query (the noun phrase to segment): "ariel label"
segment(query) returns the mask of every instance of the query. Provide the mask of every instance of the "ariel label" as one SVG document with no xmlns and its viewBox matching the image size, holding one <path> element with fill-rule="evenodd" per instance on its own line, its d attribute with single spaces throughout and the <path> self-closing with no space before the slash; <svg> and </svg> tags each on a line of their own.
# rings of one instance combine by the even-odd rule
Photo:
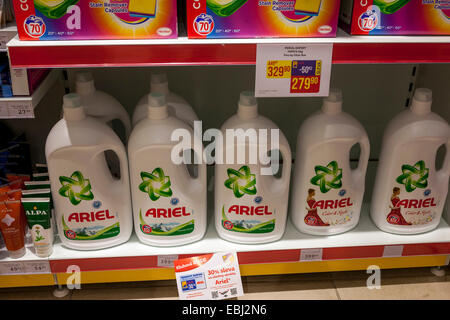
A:
<svg viewBox="0 0 450 320">
<path fill-rule="evenodd" d="M 306 206 L 307 213 L 304 219 L 305 224 L 311 226 L 318 227 L 342 225 L 350 222 L 352 218 L 354 204 L 350 193 L 343 186 L 343 170 L 339 166 L 337 161 L 331 161 L 326 166 L 318 165 L 314 166 L 313 174 L 307 191 Z"/>
<path fill-rule="evenodd" d="M 172 189 L 172 183 L 170 177 L 166 176 L 162 168 L 156 167 L 151 173 L 143 171 L 140 172 L 141 182 L 138 187 L 141 192 L 141 196 L 145 194 L 145 199 L 141 203 L 146 203 L 146 208 L 139 209 L 139 214 L 140 228 L 141 232 L 147 235 L 160 236 L 174 236 L 188 234 L 194 231 L 195 225 L 195 219 L 193 219 L 193 209 L 186 205 L 182 205 L 180 199 L 174 196 L 174 192 Z"/>
<path fill-rule="evenodd" d="M 65 199 L 64 203 L 66 208 L 61 217 L 61 222 L 64 232 L 65 237 L 70 240 L 97 240 L 109 238 L 119 235 L 120 231 L 120 226 L 117 213 L 111 208 L 105 208 L 100 200 L 95 198 L 94 192 L 89 179 L 85 178 L 80 171 L 74 171 L 69 177 L 60 175 L 59 180 L 61 185 L 58 191 L 59 195 Z"/>
<path fill-rule="evenodd" d="M 405 164 L 401 165 L 401 170 L 399 175 L 395 179 L 396 184 L 394 185 L 389 201 L 389 210 L 386 218 L 388 223 L 396 225 L 421 225 L 428 224 L 436 218 L 436 208 L 440 201 L 434 197 L 429 179 L 429 169 L 422 159 L 413 164 Z"/>
<path fill-rule="evenodd" d="M 229 231 L 247 233 L 269 233 L 273 231 L 275 227 L 274 211 L 267 205 L 263 204 L 263 198 L 257 195 L 257 183 L 255 174 L 251 174 L 251 168 L 245 165 L 236 170 L 231 168 L 226 169 L 228 177 L 223 185 L 233 193 L 233 200 L 231 204 L 222 206 L 222 227 Z"/>
</svg>

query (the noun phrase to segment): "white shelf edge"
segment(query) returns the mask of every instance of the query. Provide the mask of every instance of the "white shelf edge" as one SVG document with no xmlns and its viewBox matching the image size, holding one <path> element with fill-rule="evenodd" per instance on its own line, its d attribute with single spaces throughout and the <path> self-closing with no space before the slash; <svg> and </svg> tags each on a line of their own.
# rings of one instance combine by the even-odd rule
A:
<svg viewBox="0 0 450 320">
<path fill-rule="evenodd" d="M 286 44 L 319 43 L 337 43 L 360 44 L 387 43 L 450 43 L 450 36 L 360 36 L 350 35 L 340 29 L 339 30 L 336 38 L 259 38 L 237 39 L 189 39 L 186 37 L 180 37 L 173 39 L 145 39 L 123 40 L 61 40 L 39 41 L 22 41 L 16 36 L 8 42 L 7 47 L 32 47 L 75 46 L 90 46 L 94 45 L 98 46 L 127 45 L 189 45 L 220 44 L 224 45 L 231 44 Z"/>
</svg>

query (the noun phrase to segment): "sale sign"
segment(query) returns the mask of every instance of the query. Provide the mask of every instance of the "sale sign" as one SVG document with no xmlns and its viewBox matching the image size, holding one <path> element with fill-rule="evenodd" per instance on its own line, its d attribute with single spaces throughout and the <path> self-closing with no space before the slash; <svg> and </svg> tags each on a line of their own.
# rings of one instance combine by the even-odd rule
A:
<svg viewBox="0 0 450 320">
<path fill-rule="evenodd" d="M 220 253 L 209 254 L 183 259 L 175 260 L 174 265 L 178 290 L 180 299 L 187 300 L 194 300 L 198 299 L 205 300 L 217 300 L 237 297 L 243 295 L 243 291 L 237 255 L 235 252 L 222 252 Z"/>
<path fill-rule="evenodd" d="M 328 96 L 331 70 L 332 48 L 332 44 L 307 44 L 297 45 L 259 44 L 257 51 L 256 80 L 255 83 L 255 95 L 258 97 L 278 97 L 301 96 Z"/>
</svg>

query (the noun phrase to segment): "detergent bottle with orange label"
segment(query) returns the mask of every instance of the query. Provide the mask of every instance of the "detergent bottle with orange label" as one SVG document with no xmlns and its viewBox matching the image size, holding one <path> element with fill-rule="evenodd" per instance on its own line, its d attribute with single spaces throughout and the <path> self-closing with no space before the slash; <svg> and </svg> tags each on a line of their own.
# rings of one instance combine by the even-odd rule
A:
<svg viewBox="0 0 450 320">
<path fill-rule="evenodd" d="M 342 94 L 340 90 L 332 89 L 329 96 L 324 99 L 321 110 L 308 117 L 301 126 L 298 134 L 291 207 L 291 217 L 294 224 L 301 232 L 316 235 L 331 235 L 345 232 L 355 227 L 358 224 L 365 186 L 365 177 L 369 159 L 370 147 L 368 136 L 362 125 L 352 116 L 342 111 Z M 361 151 L 357 168 L 351 169 L 350 156 L 351 149 L 356 144 L 360 145 Z"/>
<path fill-rule="evenodd" d="M 373 221 L 383 231 L 399 234 L 417 234 L 435 229 L 440 221 L 447 195 L 450 171 L 450 128 L 447 121 L 435 113 L 431 111 L 432 99 L 432 90 L 420 88 L 415 91 L 411 106 L 392 119 L 385 130 L 372 199 L 370 213 Z M 438 149 L 444 145 L 447 151 L 441 168 L 436 168 L 436 161 Z"/>
</svg>

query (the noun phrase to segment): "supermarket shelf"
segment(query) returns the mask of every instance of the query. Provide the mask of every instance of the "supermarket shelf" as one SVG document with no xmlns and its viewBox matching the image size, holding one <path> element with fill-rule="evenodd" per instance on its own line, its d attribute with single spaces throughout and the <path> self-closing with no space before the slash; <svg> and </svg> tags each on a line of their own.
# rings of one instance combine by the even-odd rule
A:
<svg viewBox="0 0 450 320">
<path fill-rule="evenodd" d="M 200 241 L 188 245 L 175 247 L 152 247 L 140 243 L 134 233 L 128 242 L 112 248 L 92 251 L 78 251 L 65 248 L 58 240 L 54 246 L 54 251 L 48 260 L 51 274 L 56 274 L 59 283 L 64 283 L 70 274 L 66 273 L 69 266 L 74 265 L 78 266 L 82 273 L 82 283 L 157 280 L 174 278 L 173 268 L 158 264 L 158 257 L 172 255 L 182 258 L 208 253 L 233 250 L 237 251 L 242 275 L 253 275 L 356 270 L 362 270 L 373 264 L 386 268 L 418 267 L 444 265 L 449 264 L 450 250 L 450 226 L 442 219 L 437 229 L 427 233 L 415 235 L 397 235 L 382 232 L 375 227 L 369 217 L 367 205 L 364 205 L 359 225 L 354 229 L 344 234 L 325 237 L 319 237 L 299 233 L 289 221 L 285 233 L 280 241 L 258 245 L 248 245 L 231 243 L 218 237 L 211 218 L 206 236 Z M 2 263 L 42 261 L 48 261 L 34 257 L 29 248 L 26 256 L 16 260 L 0 256 L 0 268 Z M 318 261 L 305 261 L 301 259 L 303 250 L 322 249 L 322 259 Z M 30 275 L 26 275 L 22 278 L 15 274 L 16 282 L 7 281 L 7 286 L 26 286 Z M 49 277 L 38 280 L 47 283 Z"/>
<path fill-rule="evenodd" d="M 6 27 L 0 29 L 0 52 L 6 52 L 7 50 L 6 44 L 13 38 L 17 35 L 17 27 L 14 21 L 10 23 L 8 23 Z"/>
<path fill-rule="evenodd" d="M 254 65 L 256 60 L 256 48 L 258 44 L 291 44 L 328 43 L 334 44 L 333 57 L 333 63 L 450 63 L 450 36 L 352 36 L 339 29 L 337 38 L 281 38 L 259 39 L 189 39 L 182 37 L 177 39 L 159 40 L 154 39 L 142 40 L 84 40 L 62 41 L 20 41 L 17 36 L 7 44 L 10 56 L 12 68 L 24 67 L 29 68 L 50 67 L 54 68 L 71 67 L 143 66 L 172 65 Z"/>
<path fill-rule="evenodd" d="M 34 118 L 34 109 L 52 86 L 56 81 L 60 75 L 60 70 L 51 70 L 47 76 L 33 93 L 31 96 L 16 96 L 10 97 L 0 98 L 0 119 Z"/>
</svg>

